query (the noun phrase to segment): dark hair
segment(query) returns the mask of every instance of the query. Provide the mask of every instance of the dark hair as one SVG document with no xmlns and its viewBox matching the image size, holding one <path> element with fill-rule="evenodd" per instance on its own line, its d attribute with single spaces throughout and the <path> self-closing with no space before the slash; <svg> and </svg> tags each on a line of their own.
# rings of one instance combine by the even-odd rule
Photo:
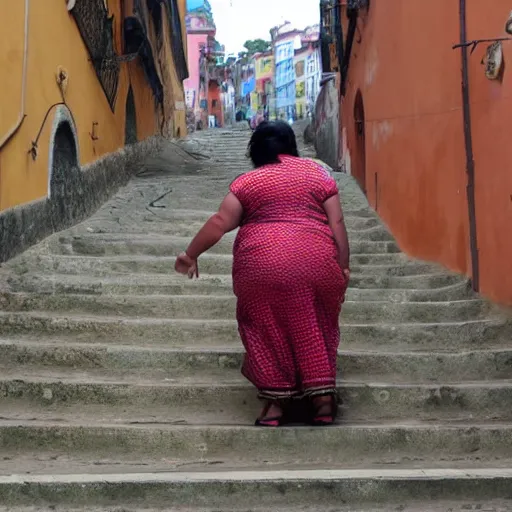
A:
<svg viewBox="0 0 512 512">
<path fill-rule="evenodd" d="M 260 123 L 254 132 L 249 143 L 248 150 L 248 154 L 255 167 L 260 167 L 271 164 L 280 163 L 279 155 L 288 155 L 296 157 L 299 156 L 295 134 L 288 123 L 281 121 L 269 122 L 265 121 Z"/>
</svg>

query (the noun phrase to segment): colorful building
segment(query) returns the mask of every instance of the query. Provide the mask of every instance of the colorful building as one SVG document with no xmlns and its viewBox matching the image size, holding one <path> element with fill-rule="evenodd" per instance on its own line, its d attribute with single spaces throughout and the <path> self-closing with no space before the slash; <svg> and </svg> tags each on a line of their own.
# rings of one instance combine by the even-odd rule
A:
<svg viewBox="0 0 512 512">
<path fill-rule="evenodd" d="M 249 119 L 255 113 L 252 102 L 257 103 L 257 94 L 255 98 L 256 84 L 255 61 L 251 58 L 248 62 L 243 62 L 239 68 L 241 74 L 239 95 L 239 105 L 243 111 L 245 116 Z"/>
<path fill-rule="evenodd" d="M 187 34 L 187 59 L 189 71 L 189 77 L 184 83 L 187 109 L 194 113 L 196 127 L 205 128 L 208 124 L 209 107 L 216 98 L 209 99 L 210 94 L 216 95 L 215 87 L 210 87 L 207 72 L 209 56 L 209 50 L 213 47 L 216 29 L 210 4 L 207 0 L 187 0 L 186 30 Z"/>
<path fill-rule="evenodd" d="M 320 83 L 322 75 L 322 65 L 320 39 L 320 27 L 318 24 L 305 28 L 301 36 L 301 43 L 303 48 L 307 47 L 307 53 L 305 57 L 305 92 L 306 114 L 311 115 L 315 108 L 315 104 L 320 91 Z"/>
<path fill-rule="evenodd" d="M 320 92 L 320 85 L 322 74 L 321 51 L 317 44 L 308 53 L 305 64 L 305 90 L 307 110 L 308 115 L 314 111 L 316 102 Z"/>
<path fill-rule="evenodd" d="M 474 288 L 494 300 L 512 305 L 512 186 L 510 130 L 512 115 L 512 42 L 505 28 L 511 8 L 510 0 L 494 0 L 490 2 L 448 2 L 444 0 L 431 0 L 426 8 L 423 0 L 350 1 L 342 0 L 338 6 L 342 14 L 343 52 L 338 53 L 342 102 L 343 160 L 346 171 L 352 173 L 366 193 L 370 202 L 391 229 L 402 249 L 419 258 L 440 263 L 453 270 L 471 276 Z"/>
<path fill-rule="evenodd" d="M 82 185 L 84 179 L 93 179 L 91 174 L 78 174 L 70 169 L 84 169 L 127 144 L 157 134 L 180 136 L 186 133 L 185 100 L 182 82 L 187 76 L 185 53 L 185 0 L 168 0 L 156 3 L 143 0 L 93 0 L 82 2 L 58 0 L 26 1 L 0 2 L 0 17 L 3 21 L 0 56 L 2 95 L 0 102 L 0 253 L 0 260 L 13 253 L 5 250 L 9 242 L 7 229 L 2 223 L 8 212 L 13 223 L 24 217 L 10 210 L 29 204 L 35 209 L 57 202 L 61 212 L 68 212 L 67 199 L 59 194 L 64 190 L 70 198 L 74 192 L 70 180 L 73 175 Z M 50 222 L 38 231 L 38 218 L 33 225 L 23 227 L 21 234 L 32 241 L 48 234 Z M 52 230 L 63 225 L 56 209 L 52 214 Z"/>
<path fill-rule="evenodd" d="M 307 114 L 306 82 L 306 61 L 309 51 L 309 47 L 304 47 L 298 50 L 295 50 L 294 58 L 295 76 L 295 88 L 296 96 L 295 105 L 296 109 L 295 114 L 298 119 L 303 119 Z"/>
<path fill-rule="evenodd" d="M 261 109 L 267 109 L 269 106 L 269 102 L 273 95 L 274 57 L 271 50 L 267 52 L 254 55 L 255 62 L 256 78 L 256 92 L 258 96 L 256 110 Z"/>
<path fill-rule="evenodd" d="M 301 39 L 301 32 L 293 29 L 288 24 L 278 27 L 271 32 L 275 64 L 274 84 L 275 90 L 277 118 L 294 119 L 296 115 L 296 88 L 295 84 L 296 80 L 295 67 L 295 49 L 302 48 Z"/>
</svg>

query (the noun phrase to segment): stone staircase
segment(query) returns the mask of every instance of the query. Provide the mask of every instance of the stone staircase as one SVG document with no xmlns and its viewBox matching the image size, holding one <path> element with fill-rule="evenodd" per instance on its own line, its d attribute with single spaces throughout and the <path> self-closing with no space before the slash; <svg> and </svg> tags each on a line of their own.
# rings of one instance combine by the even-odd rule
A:
<svg viewBox="0 0 512 512">
<path fill-rule="evenodd" d="M 349 176 L 339 176 L 352 249 L 352 283 L 341 317 L 340 389 L 344 416 L 339 426 L 323 429 L 300 427 L 261 429 L 251 427 L 259 411 L 255 390 L 238 374 L 243 355 L 236 328 L 230 273 L 232 234 L 200 260 L 201 280 L 190 281 L 173 273 L 174 257 L 218 205 L 232 178 L 250 167 L 244 156 L 249 131 L 214 130 L 195 134 L 190 143 L 210 158 L 195 166 L 140 174 L 87 222 L 52 237 L 5 265 L 1 270 L 0 323 L 0 511 L 57 510 L 104 511 L 288 511 L 453 510 L 512 511 L 512 491 L 512 327 L 508 320 L 487 302 L 471 294 L 466 280 L 427 263 L 410 260 L 401 252 Z"/>
</svg>

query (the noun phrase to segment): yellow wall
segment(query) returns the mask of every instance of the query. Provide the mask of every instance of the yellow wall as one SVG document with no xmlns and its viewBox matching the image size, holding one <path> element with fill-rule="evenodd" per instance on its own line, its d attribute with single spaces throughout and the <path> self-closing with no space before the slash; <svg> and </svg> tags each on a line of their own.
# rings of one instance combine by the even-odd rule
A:
<svg viewBox="0 0 512 512">
<path fill-rule="evenodd" d="M 274 66 L 274 59 L 273 55 L 265 55 L 261 54 L 256 57 L 255 71 L 256 73 L 256 80 L 260 80 L 264 79 L 273 78 Z"/>
<path fill-rule="evenodd" d="M 67 12 L 65 0 L 30 0 L 26 91 L 25 118 L 20 130 L 0 151 L 0 210 L 45 197 L 47 193 L 50 138 L 55 109 L 52 105 L 64 102 L 56 80 L 56 73 L 59 65 L 66 69 L 70 81 L 64 100 L 74 119 L 78 137 L 80 164 L 85 165 L 124 146 L 126 97 L 130 83 L 133 91 L 137 116 L 137 133 L 139 140 L 158 132 L 160 124 L 154 98 L 139 61 L 122 64 L 115 113 L 111 110 L 73 17 Z M 0 141 L 14 123 L 20 110 L 24 32 L 25 0 L 0 3 L 0 18 L 4 22 L 0 35 L 0 82 L 2 93 L 0 100 Z M 121 0 L 108 0 L 109 12 L 114 15 L 116 50 L 122 54 L 121 42 L 122 26 Z M 38 143 L 38 155 L 35 162 L 28 152 L 42 126 L 42 130 Z M 175 80 L 173 97 L 183 97 L 183 89 L 173 68 Z M 131 0 L 125 2 L 126 14 L 130 15 L 133 8 Z M 184 114 L 182 122 L 178 119 L 182 134 L 186 133 Z M 97 141 L 91 138 L 93 123 L 97 123 L 96 129 Z"/>
</svg>

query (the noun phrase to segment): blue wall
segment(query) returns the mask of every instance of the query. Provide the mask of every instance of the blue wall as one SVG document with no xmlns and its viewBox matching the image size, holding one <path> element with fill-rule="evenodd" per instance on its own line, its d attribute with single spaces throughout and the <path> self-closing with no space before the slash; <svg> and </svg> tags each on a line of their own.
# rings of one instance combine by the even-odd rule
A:
<svg viewBox="0 0 512 512">
<path fill-rule="evenodd" d="M 296 79 L 294 61 L 294 41 L 285 41 L 281 43 L 278 42 L 275 47 L 275 81 L 277 108 L 283 108 L 295 106 L 296 98 L 296 90 L 295 83 Z"/>
</svg>

